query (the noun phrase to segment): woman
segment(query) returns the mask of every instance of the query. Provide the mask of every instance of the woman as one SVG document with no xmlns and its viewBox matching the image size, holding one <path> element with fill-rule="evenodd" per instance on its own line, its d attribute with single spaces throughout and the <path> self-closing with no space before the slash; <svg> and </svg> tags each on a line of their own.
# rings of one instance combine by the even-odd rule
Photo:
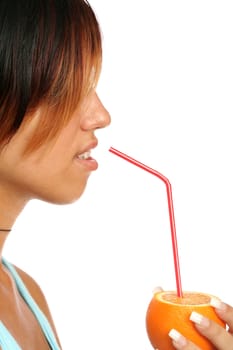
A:
<svg viewBox="0 0 233 350">
<path fill-rule="evenodd" d="M 94 133 L 96 129 L 108 126 L 110 118 L 95 92 L 101 65 L 101 39 L 99 27 L 94 14 L 86 0 L 0 0 L 0 214 L 0 234 L 1 254 L 8 235 L 18 215 L 30 199 L 35 198 L 54 203 L 70 203 L 78 199 L 84 190 L 90 173 L 97 169 L 97 163 L 90 155 L 91 149 L 97 146 L 97 140 Z M 0 273 L 0 346 L 2 350 L 36 350 L 61 349 L 49 309 L 42 292 L 36 282 L 24 272 L 11 264 L 1 256 Z M 229 324 L 230 332 L 225 331 L 206 319 L 199 318 L 198 330 L 210 339 L 217 349 L 226 350 L 233 349 L 233 338 L 231 334 L 233 327 L 233 311 L 231 307 L 221 303 L 215 311 Z M 180 335 L 172 331 L 175 349 L 199 349 Z"/>
<path fill-rule="evenodd" d="M 0 0 L 0 214 L 0 234 L 1 254 L 8 235 L 16 219 L 28 201 L 35 198 L 57 204 L 70 203 L 78 199 L 84 191 L 89 176 L 98 166 L 97 162 L 91 158 L 91 150 L 96 147 L 98 142 L 95 135 L 95 130 L 107 126 L 110 122 L 110 116 L 99 99 L 95 91 L 101 67 L 101 37 L 98 22 L 88 2 L 83 0 Z M 0 349 L 12 349 L 35 350 L 61 349 L 54 325 L 46 301 L 40 288 L 30 276 L 1 257 L 0 272 Z"/>
</svg>

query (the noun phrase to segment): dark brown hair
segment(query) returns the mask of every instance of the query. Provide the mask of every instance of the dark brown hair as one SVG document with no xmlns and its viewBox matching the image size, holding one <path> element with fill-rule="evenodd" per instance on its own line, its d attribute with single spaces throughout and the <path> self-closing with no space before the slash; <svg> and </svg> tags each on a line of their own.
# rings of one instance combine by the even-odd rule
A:
<svg viewBox="0 0 233 350">
<path fill-rule="evenodd" d="M 46 140 L 55 137 L 61 129 L 69 120 L 73 112 L 96 83 L 100 72 L 102 51 L 101 46 L 101 35 L 97 19 L 88 2 L 84 0 L 0 0 L 0 144 L 7 142 L 17 131 L 24 121 L 33 116 L 39 106 L 42 111 L 40 121 L 36 131 L 28 145 L 28 150 L 32 151 L 41 145 Z"/>
</svg>

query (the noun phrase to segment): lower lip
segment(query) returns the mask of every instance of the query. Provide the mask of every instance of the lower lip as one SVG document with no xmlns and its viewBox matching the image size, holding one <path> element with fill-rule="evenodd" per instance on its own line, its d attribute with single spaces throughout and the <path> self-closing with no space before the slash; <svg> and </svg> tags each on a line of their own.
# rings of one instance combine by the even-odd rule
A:
<svg viewBox="0 0 233 350">
<path fill-rule="evenodd" d="M 98 164 L 96 160 L 90 157 L 91 158 L 85 159 L 80 159 L 77 157 L 74 159 L 79 162 L 78 163 L 84 167 L 89 171 L 93 171 L 97 170 L 98 166 Z"/>
</svg>

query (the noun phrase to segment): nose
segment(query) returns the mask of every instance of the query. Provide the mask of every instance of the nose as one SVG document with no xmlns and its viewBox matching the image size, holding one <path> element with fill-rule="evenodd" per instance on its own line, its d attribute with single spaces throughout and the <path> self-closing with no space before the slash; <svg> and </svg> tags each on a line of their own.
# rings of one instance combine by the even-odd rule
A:
<svg viewBox="0 0 233 350">
<path fill-rule="evenodd" d="M 103 128 L 109 125 L 111 121 L 111 118 L 109 113 L 104 106 L 101 101 L 96 92 L 92 93 L 94 94 L 91 94 L 88 100 L 86 111 L 85 111 L 83 116 L 82 117 L 82 121 L 81 125 L 84 130 L 93 130 L 101 128 Z"/>
</svg>

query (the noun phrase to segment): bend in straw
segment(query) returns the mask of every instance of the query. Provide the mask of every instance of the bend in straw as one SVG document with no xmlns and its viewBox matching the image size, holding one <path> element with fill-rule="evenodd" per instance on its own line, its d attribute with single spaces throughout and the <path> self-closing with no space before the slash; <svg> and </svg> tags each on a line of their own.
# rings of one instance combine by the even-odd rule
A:
<svg viewBox="0 0 233 350">
<path fill-rule="evenodd" d="M 110 146 L 109 151 L 112 153 L 127 161 L 136 166 L 156 176 L 164 182 L 166 186 L 167 196 L 168 202 L 169 216 L 171 232 L 172 243 L 174 263 L 175 271 L 176 283 L 177 293 L 178 297 L 183 297 L 182 287 L 181 282 L 180 267 L 179 263 L 178 248 L 176 232 L 174 212 L 172 193 L 172 189 L 171 185 L 169 181 L 164 175 L 140 162 L 129 156 Z"/>
</svg>

